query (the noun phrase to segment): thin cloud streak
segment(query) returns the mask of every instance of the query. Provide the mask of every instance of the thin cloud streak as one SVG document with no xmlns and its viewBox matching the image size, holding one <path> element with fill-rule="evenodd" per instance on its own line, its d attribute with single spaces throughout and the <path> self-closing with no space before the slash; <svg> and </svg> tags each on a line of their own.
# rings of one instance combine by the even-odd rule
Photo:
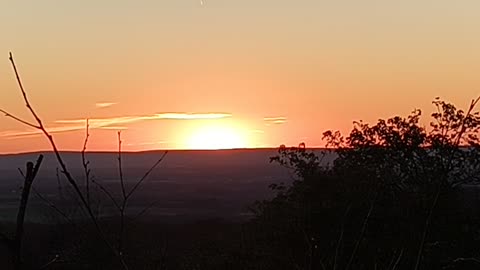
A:
<svg viewBox="0 0 480 270">
<path fill-rule="evenodd" d="M 96 129 L 112 130 L 127 130 L 128 128 L 129 127 L 121 126 L 107 126 L 103 127 L 97 127 Z"/>
<path fill-rule="evenodd" d="M 275 124 L 283 124 L 287 122 L 287 118 L 285 117 L 264 117 L 263 120 L 268 124 L 266 125 Z"/>
<path fill-rule="evenodd" d="M 38 136 L 44 134 L 39 130 L 33 130 L 31 131 L 8 131 L 0 133 L 0 137 L 13 138 L 24 138 Z M 80 126 L 79 124 L 74 126 L 66 126 L 47 128 L 45 129 L 51 134 L 56 134 L 83 130 L 87 129 L 85 125 Z M 91 126 L 90 124 L 89 129 L 116 130 L 126 130 L 129 128 L 122 126 Z"/>
<path fill-rule="evenodd" d="M 42 131 L 38 130 L 34 130 L 30 131 L 7 131 L 0 133 L 0 137 L 15 138 L 23 138 L 35 136 L 39 136 L 39 135 L 43 134 Z M 73 126 L 66 126 L 47 128 L 46 129 L 49 133 L 54 134 L 82 130 L 83 130 L 87 127 L 85 125 L 79 126 L 81 125 L 77 125 Z"/>
<path fill-rule="evenodd" d="M 109 102 L 99 102 L 95 104 L 96 108 L 107 108 L 117 104 L 119 103 Z"/>
<path fill-rule="evenodd" d="M 226 113 L 194 113 L 190 114 L 186 113 L 161 113 L 155 115 L 160 119 L 184 120 L 199 120 L 206 119 L 204 120 L 211 119 L 218 119 L 231 117 L 233 115 Z"/>
<path fill-rule="evenodd" d="M 89 118 L 89 124 L 94 125 L 106 126 L 116 124 L 124 124 L 136 122 L 140 121 L 153 120 L 198 120 L 219 119 L 231 117 L 233 115 L 226 113 L 159 113 L 157 114 L 141 116 L 128 116 L 105 118 Z M 85 122 L 85 119 L 72 119 L 70 120 L 59 120 L 55 121 L 56 123 L 67 124 L 74 124 L 81 123 Z"/>
<path fill-rule="evenodd" d="M 141 121 L 154 120 L 200 120 L 219 119 L 231 117 L 233 115 L 226 113 L 158 113 L 158 114 L 139 116 L 128 116 L 105 118 L 89 118 L 88 121 L 90 130 L 91 129 L 124 130 L 128 128 L 124 125 Z M 62 124 L 62 126 L 46 128 L 48 132 L 53 134 L 73 131 L 84 130 L 86 127 L 86 119 L 71 119 L 69 120 L 58 120 L 54 122 L 57 124 Z M 0 133 L 0 137 L 21 138 L 41 135 L 43 133 L 39 130 L 34 130 L 30 131 L 7 131 Z"/>
</svg>

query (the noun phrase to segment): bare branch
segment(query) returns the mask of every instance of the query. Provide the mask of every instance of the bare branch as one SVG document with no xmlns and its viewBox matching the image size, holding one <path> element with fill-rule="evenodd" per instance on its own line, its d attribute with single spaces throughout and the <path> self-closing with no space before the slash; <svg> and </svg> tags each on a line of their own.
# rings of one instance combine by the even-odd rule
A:
<svg viewBox="0 0 480 270">
<path fill-rule="evenodd" d="M 139 218 L 154 206 L 161 200 L 156 200 L 158 201 L 155 201 L 151 203 L 147 206 L 135 216 L 132 220 L 133 221 L 137 220 Z"/>
<path fill-rule="evenodd" d="M 9 54 L 9 59 L 14 70 L 17 82 L 20 89 L 22 93 L 25 103 L 26 106 L 29 110 L 35 119 L 39 126 L 38 128 L 42 128 L 43 130 L 43 125 L 41 120 L 38 116 L 33 109 L 30 104 L 26 93 L 23 86 L 21 79 L 17 70 L 13 56 L 11 52 Z"/>
<path fill-rule="evenodd" d="M 476 106 L 480 99 L 480 95 L 476 100 L 472 99 L 468 110 L 463 119 L 460 127 L 460 131 L 458 133 L 455 144 L 453 144 L 457 147 L 460 146 L 461 139 L 466 129 L 465 123 L 466 125 L 466 119 L 468 119 L 472 113 L 472 112 Z"/>
<path fill-rule="evenodd" d="M 480 260 L 476 258 L 472 258 L 474 257 L 470 258 L 458 258 L 453 261 L 453 263 L 464 262 L 473 262 L 479 265 L 480 265 Z"/>
<path fill-rule="evenodd" d="M 53 210 L 59 214 L 67 221 L 72 225 L 77 226 L 69 216 L 60 209 L 59 208 L 55 206 L 55 204 L 50 201 L 46 198 L 39 192 L 33 187 L 32 186 L 32 190 L 37 197 L 41 200 L 48 206 L 52 208 Z"/>
<path fill-rule="evenodd" d="M 118 167 L 120 180 L 122 192 L 123 199 L 126 200 L 127 196 L 126 193 L 124 180 L 123 175 L 122 163 L 121 148 L 122 143 L 121 138 L 121 131 L 118 131 Z"/>
<path fill-rule="evenodd" d="M 29 195 L 33 182 L 37 174 L 43 159 L 43 155 L 39 155 L 35 165 L 31 162 L 27 162 L 26 168 L 27 166 L 26 174 L 24 178 L 24 184 L 22 192 L 20 204 L 17 215 L 16 224 L 16 229 L 14 243 L 15 256 L 14 257 L 14 269 L 21 269 L 21 258 L 22 244 L 24 229 L 24 223 Z"/>
<path fill-rule="evenodd" d="M 89 186 L 90 178 L 90 170 L 88 167 L 89 163 L 90 162 L 86 160 L 85 152 L 86 153 L 87 146 L 89 137 L 89 121 L 90 120 L 86 119 L 86 133 L 84 142 L 83 147 L 81 153 L 82 159 L 82 163 L 84 170 L 85 177 L 86 197 L 88 205 L 90 206 L 90 190 Z"/>
<path fill-rule="evenodd" d="M 114 204 L 116 208 L 120 211 L 121 211 L 121 207 L 117 202 L 111 193 L 101 184 L 94 180 L 92 180 L 93 185 L 94 184 L 104 192 Z"/>
<path fill-rule="evenodd" d="M 0 112 L 4 114 L 6 116 L 4 117 L 9 117 L 21 123 L 36 129 L 40 129 L 41 127 L 28 122 L 28 121 L 23 120 L 9 113 L 4 110 L 0 109 Z"/>
<path fill-rule="evenodd" d="M 22 170 L 20 169 L 22 168 L 18 168 L 18 170 L 23 179 L 27 178 L 26 177 Z"/>
<path fill-rule="evenodd" d="M 56 177 L 58 188 L 59 196 L 62 200 L 64 196 L 63 195 L 62 188 L 61 184 L 59 170 L 57 166 L 56 169 Z"/>
<path fill-rule="evenodd" d="M 145 180 L 149 175 L 163 160 L 168 152 L 169 151 L 165 151 L 164 153 L 156 162 L 144 175 L 135 185 L 131 190 L 126 197 L 127 199 L 131 197 L 132 195 L 138 188 Z"/>
<path fill-rule="evenodd" d="M 45 204 L 53 209 L 59 214 L 63 217 L 72 225 L 76 226 L 76 225 L 71 218 L 57 207 L 56 207 L 54 203 L 51 202 L 46 198 L 32 186 L 31 189 L 37 197 L 45 203 Z M 20 168 L 17 168 L 24 179 L 26 178 Z M 57 175 L 58 177 L 58 173 L 57 171 Z"/>
<path fill-rule="evenodd" d="M 127 202 L 127 197 L 125 188 L 125 184 L 123 176 L 122 159 L 122 154 L 121 147 L 122 143 L 121 138 L 121 131 L 118 131 L 117 136 L 118 134 L 118 168 L 121 188 L 122 194 L 122 200 L 119 211 L 120 215 L 120 226 L 118 234 L 118 249 L 120 254 L 123 255 L 124 236 L 125 224 L 125 210 Z"/>
<path fill-rule="evenodd" d="M 41 267 L 40 270 L 47 269 L 53 264 L 59 260 L 59 256 L 57 253 L 53 259 Z"/>
<path fill-rule="evenodd" d="M 392 270 L 396 270 L 396 269 L 400 262 L 404 251 L 404 249 L 402 249 L 394 265 L 393 266 Z"/>
</svg>

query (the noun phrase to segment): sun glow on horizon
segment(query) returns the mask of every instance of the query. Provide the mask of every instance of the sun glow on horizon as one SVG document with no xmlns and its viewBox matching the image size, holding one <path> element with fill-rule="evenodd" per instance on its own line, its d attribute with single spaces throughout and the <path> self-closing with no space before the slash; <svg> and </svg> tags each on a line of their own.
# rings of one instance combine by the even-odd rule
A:
<svg viewBox="0 0 480 270">
<path fill-rule="evenodd" d="M 205 125 L 207 126 L 202 126 L 195 130 L 188 136 L 186 142 L 187 149 L 204 150 L 229 149 L 240 148 L 244 148 L 248 147 L 248 143 L 246 138 L 239 129 L 230 126 L 216 125 Z"/>
</svg>

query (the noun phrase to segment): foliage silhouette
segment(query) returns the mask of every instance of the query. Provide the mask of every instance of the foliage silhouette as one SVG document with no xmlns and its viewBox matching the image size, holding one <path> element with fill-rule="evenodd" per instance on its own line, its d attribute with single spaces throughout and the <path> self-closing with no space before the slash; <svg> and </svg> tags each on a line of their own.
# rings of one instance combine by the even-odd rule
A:
<svg viewBox="0 0 480 270">
<path fill-rule="evenodd" d="M 268 237 L 272 244 L 270 251 L 281 259 L 276 267 L 308 269 L 314 269 L 329 266 L 335 269 L 372 269 L 376 267 L 390 269 L 439 269 L 454 264 L 458 257 L 480 255 L 470 253 L 473 246 L 478 245 L 478 241 L 460 232 L 466 217 L 461 210 L 466 207 L 456 204 L 455 196 L 462 196 L 463 189 L 479 183 L 480 169 L 480 141 L 478 134 L 480 127 L 480 115 L 475 109 L 479 99 L 473 100 L 465 112 L 451 104 L 437 98 L 433 102 L 436 111 L 432 113 L 429 129 L 421 125 L 421 110 L 415 110 L 406 117 L 397 116 L 385 120 L 381 118 L 374 126 L 360 121 L 354 123 L 352 131 L 345 138 L 340 132 L 328 130 L 322 134 L 327 148 L 317 154 L 307 149 L 303 143 L 296 147 L 280 147 L 277 155 L 270 160 L 291 169 L 297 177 L 289 186 L 274 184 L 270 186 L 277 194 L 273 199 L 256 202 L 251 209 L 255 215 L 255 225 L 263 228 L 264 232 L 275 232 Z M 453 246 L 440 251 L 448 253 L 447 257 L 435 257 L 430 245 L 434 238 Z M 327 153 L 336 154 L 333 164 L 324 164 L 323 159 Z M 471 233 L 479 228 L 478 223 L 468 219 Z M 295 252 L 287 252 L 287 247 Z M 311 250 L 312 244 L 316 250 Z"/>
</svg>

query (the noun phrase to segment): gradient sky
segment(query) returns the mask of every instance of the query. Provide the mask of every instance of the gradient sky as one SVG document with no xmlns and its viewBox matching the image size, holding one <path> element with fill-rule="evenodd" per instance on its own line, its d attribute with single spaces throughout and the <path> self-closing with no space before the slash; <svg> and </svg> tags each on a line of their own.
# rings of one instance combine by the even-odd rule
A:
<svg viewBox="0 0 480 270">
<path fill-rule="evenodd" d="M 415 108 L 420 108 L 429 115 L 433 98 L 439 96 L 462 107 L 480 93 L 480 2 L 476 0 L 404 0 L 400 1 L 374 0 L 328 1 L 316 0 L 148 0 L 18 1 L 0 0 L 0 108 L 25 119 L 30 119 L 22 100 L 8 58 L 8 51 L 13 52 L 32 103 L 63 150 L 81 150 L 84 136 L 84 118 L 92 118 L 89 150 L 114 150 L 117 144 L 116 131 L 121 129 L 125 150 L 202 147 L 202 140 L 219 140 L 224 135 L 245 147 L 275 147 L 281 144 L 294 145 L 304 141 L 309 146 L 322 146 L 321 133 L 327 129 L 349 130 L 353 120 L 373 121 L 398 114 L 405 115 Z M 8 118 L 0 116 L 0 153 L 24 152 L 49 149 L 46 139 Z"/>
</svg>

